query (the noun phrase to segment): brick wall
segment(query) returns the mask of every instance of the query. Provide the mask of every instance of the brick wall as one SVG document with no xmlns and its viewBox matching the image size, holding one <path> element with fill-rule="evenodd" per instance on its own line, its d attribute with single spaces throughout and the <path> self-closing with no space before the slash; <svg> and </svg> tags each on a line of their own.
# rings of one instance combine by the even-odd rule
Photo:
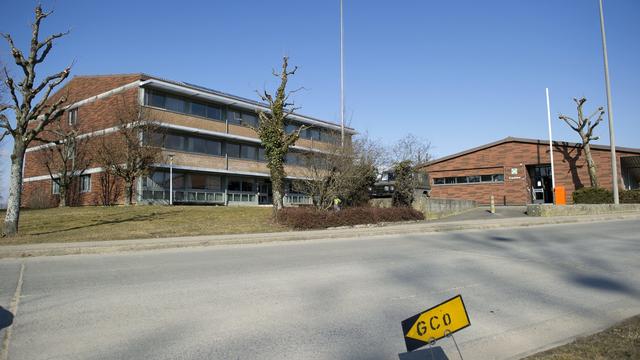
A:
<svg viewBox="0 0 640 360">
<path fill-rule="evenodd" d="M 429 173 L 432 183 L 431 196 L 436 197 L 474 200 L 481 204 L 488 204 L 493 194 L 497 204 L 512 205 L 523 205 L 531 202 L 530 186 L 532 181 L 526 168 L 527 165 L 550 164 L 549 149 L 548 145 L 543 142 L 538 144 L 513 141 L 500 144 L 426 166 L 423 170 Z M 564 186 L 566 190 L 567 203 L 572 203 L 572 194 L 575 189 L 585 186 L 590 186 L 590 182 L 585 158 L 581 148 L 577 148 L 565 143 L 554 145 L 554 162 L 556 186 Z M 440 177 L 480 175 L 486 174 L 504 174 L 504 183 L 486 183 L 451 185 L 433 185 L 433 178 Z M 592 149 L 592 155 L 596 164 L 599 182 L 601 187 L 611 189 L 612 185 L 610 154 L 609 150 Z M 617 150 L 619 187 L 623 187 L 620 171 L 620 157 L 638 155 L 637 153 L 631 153 Z M 518 168 L 518 174 L 511 175 L 511 168 Z"/>
</svg>

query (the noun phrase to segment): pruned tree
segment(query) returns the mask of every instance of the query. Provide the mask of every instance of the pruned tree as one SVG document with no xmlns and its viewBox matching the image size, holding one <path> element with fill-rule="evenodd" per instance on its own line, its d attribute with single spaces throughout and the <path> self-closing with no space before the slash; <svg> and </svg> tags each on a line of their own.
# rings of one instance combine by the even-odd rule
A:
<svg viewBox="0 0 640 360">
<path fill-rule="evenodd" d="M 62 96 L 54 100 L 50 100 L 50 96 L 53 90 L 61 84 L 70 74 L 70 67 L 52 75 L 47 76 L 37 83 L 36 67 L 45 61 L 52 48 L 55 40 L 67 34 L 67 32 L 53 34 L 41 41 L 39 35 L 41 22 L 53 12 L 44 12 L 39 4 L 35 9 L 35 18 L 33 23 L 29 50 L 26 54 L 16 47 L 12 38 L 9 34 L 2 34 L 9 44 L 12 56 L 16 64 L 23 73 L 23 78 L 16 83 L 5 66 L 4 70 L 5 80 L 11 103 L 5 104 L 0 104 L 0 114 L 8 109 L 12 110 L 15 116 L 15 125 L 12 125 L 6 116 L 0 116 L 0 126 L 3 130 L 1 137 L 10 135 L 14 141 L 11 157 L 11 170 L 7 208 L 3 229 L 4 234 L 8 236 L 16 235 L 18 231 L 23 178 L 22 174 L 25 152 L 29 144 L 50 124 L 57 120 L 63 114 L 66 97 Z"/>
<path fill-rule="evenodd" d="M 149 111 L 135 102 L 127 99 L 122 95 L 120 104 L 114 110 L 117 121 L 117 130 L 112 134 L 101 136 L 95 156 L 97 161 L 108 175 L 121 179 L 124 184 L 125 197 L 124 205 L 132 205 L 136 180 L 149 174 L 153 165 L 162 159 L 161 142 L 147 140 L 156 138 L 163 133 L 157 119 L 153 120 L 149 117 Z"/>
<path fill-rule="evenodd" d="M 69 205 L 70 193 L 77 184 L 78 178 L 83 175 L 91 163 L 92 158 L 90 148 L 88 142 L 90 137 L 81 137 L 78 129 L 76 125 L 63 126 L 60 122 L 56 122 L 55 128 L 45 130 L 51 145 L 40 151 L 40 160 L 47 170 L 51 179 L 59 187 L 59 207 L 64 207 Z"/>
<path fill-rule="evenodd" d="M 273 205 L 277 215 L 277 210 L 283 209 L 284 185 L 284 180 L 286 176 L 284 168 L 285 158 L 290 146 L 294 145 L 299 138 L 300 132 L 307 128 L 307 126 L 301 126 L 296 130 L 291 133 L 286 132 L 285 127 L 287 118 L 295 111 L 299 109 L 294 106 L 293 102 L 289 102 L 289 96 L 297 90 L 287 92 L 286 88 L 289 76 L 294 75 L 297 69 L 295 66 L 293 70 L 288 70 L 288 57 L 284 56 L 281 71 L 278 73 L 274 70 L 272 74 L 280 79 L 280 84 L 276 91 L 275 96 L 267 92 L 266 90 L 258 94 L 262 100 L 268 104 L 270 112 L 258 111 L 259 121 L 258 127 L 252 129 L 256 132 L 265 148 L 265 156 L 267 160 L 267 167 L 269 168 L 273 195 Z"/>
<path fill-rule="evenodd" d="M 392 147 L 393 161 L 395 165 L 403 161 L 410 161 L 413 166 L 418 166 L 431 160 L 431 145 L 429 141 L 419 138 L 412 134 L 408 134 L 397 141 Z"/>
<path fill-rule="evenodd" d="M 587 98 L 573 99 L 577 106 L 578 119 L 577 120 L 565 115 L 560 115 L 559 118 L 568 124 L 574 131 L 578 133 L 582 141 L 582 148 L 583 148 L 587 164 L 591 187 L 596 188 L 599 186 L 597 175 L 596 163 L 593 160 L 590 147 L 590 142 L 599 139 L 599 137 L 593 135 L 593 131 L 597 125 L 601 122 L 605 113 L 604 108 L 600 107 L 589 116 L 584 117 L 583 106 L 587 102 Z"/>
<path fill-rule="evenodd" d="M 99 190 L 98 198 L 95 199 L 95 204 L 105 206 L 111 206 L 117 203 L 123 191 L 122 182 L 118 181 L 118 178 L 110 172 L 104 171 L 99 177 Z"/>
</svg>

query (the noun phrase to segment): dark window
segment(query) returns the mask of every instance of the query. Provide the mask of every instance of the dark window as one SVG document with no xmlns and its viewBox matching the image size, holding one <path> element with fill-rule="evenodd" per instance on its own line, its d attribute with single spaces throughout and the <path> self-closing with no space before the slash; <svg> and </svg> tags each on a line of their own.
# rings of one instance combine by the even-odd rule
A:
<svg viewBox="0 0 640 360">
<path fill-rule="evenodd" d="M 252 114 L 244 113 L 242 116 L 242 124 L 246 126 L 258 127 L 258 117 Z"/>
<path fill-rule="evenodd" d="M 185 141 L 183 140 L 185 140 L 184 136 L 170 134 L 166 136 L 165 141 L 165 147 L 169 149 L 180 150 L 186 150 Z"/>
<path fill-rule="evenodd" d="M 176 97 L 170 96 L 166 96 L 165 107 L 168 110 L 185 113 L 185 102 L 181 99 Z"/>
<path fill-rule="evenodd" d="M 320 140 L 320 131 L 319 129 L 311 128 L 313 129 L 308 129 L 310 135 L 310 139 L 315 140 Z"/>
<path fill-rule="evenodd" d="M 439 185 L 439 184 L 443 184 L 445 183 L 445 179 L 443 178 L 434 178 L 434 184 Z"/>
<path fill-rule="evenodd" d="M 445 183 L 448 184 L 455 184 L 456 182 L 456 178 L 454 177 L 449 177 L 445 178 Z"/>
<path fill-rule="evenodd" d="M 256 150 L 257 152 L 256 147 L 248 145 L 241 145 L 241 158 L 246 159 L 256 160 L 256 155 L 257 157 Z"/>
<path fill-rule="evenodd" d="M 476 183 L 480 182 L 481 179 L 480 176 L 469 176 L 468 178 L 468 182 L 471 183 Z"/>
<path fill-rule="evenodd" d="M 492 175 L 482 175 L 481 177 L 481 181 L 484 182 L 491 182 L 492 180 Z"/>
<path fill-rule="evenodd" d="M 266 161 L 266 152 L 265 148 L 260 147 L 259 149 L 258 147 L 258 161 Z"/>
<path fill-rule="evenodd" d="M 151 91 L 147 91 L 147 105 L 153 106 L 155 107 L 164 108 L 165 106 L 165 96 L 162 94 Z"/>
<path fill-rule="evenodd" d="M 236 158 L 240 158 L 240 144 L 226 143 L 226 151 L 228 156 L 231 157 Z"/>
<path fill-rule="evenodd" d="M 227 189 L 233 191 L 241 191 L 242 185 L 241 186 L 241 181 L 237 179 L 229 179 Z"/>
<path fill-rule="evenodd" d="M 194 189 L 206 189 L 206 175 L 200 174 L 191 174 L 190 176 L 191 184 L 191 188 Z"/>
<path fill-rule="evenodd" d="M 456 183 L 461 184 L 467 183 L 468 181 L 467 182 L 467 177 L 465 176 L 461 176 L 463 177 L 457 177 L 456 179 Z"/>
<path fill-rule="evenodd" d="M 219 107 L 210 105 L 208 105 L 207 108 L 207 112 L 206 116 L 211 119 L 219 120 L 223 119 L 222 115 L 222 111 Z"/>
<path fill-rule="evenodd" d="M 189 138 L 189 151 L 194 152 L 202 153 L 206 153 L 206 140 L 201 138 L 195 138 L 191 137 L 193 138 Z"/>
<path fill-rule="evenodd" d="M 240 125 L 242 120 L 242 114 L 239 112 L 231 110 L 227 111 L 227 121 L 231 124 L 233 124 Z"/>
<path fill-rule="evenodd" d="M 212 155 L 221 155 L 221 142 L 212 140 L 207 140 L 206 143 L 206 153 Z"/>
<path fill-rule="evenodd" d="M 496 182 L 503 182 L 504 180 L 504 175 L 502 174 L 497 174 L 493 175 L 493 181 Z"/>
<path fill-rule="evenodd" d="M 242 183 L 242 191 L 253 192 L 254 190 L 254 185 L 253 181 L 247 180 L 243 180 Z"/>
<path fill-rule="evenodd" d="M 190 107 L 191 113 L 192 114 L 197 116 L 206 117 L 207 109 L 206 105 L 200 103 L 194 102 L 192 102 Z"/>
</svg>

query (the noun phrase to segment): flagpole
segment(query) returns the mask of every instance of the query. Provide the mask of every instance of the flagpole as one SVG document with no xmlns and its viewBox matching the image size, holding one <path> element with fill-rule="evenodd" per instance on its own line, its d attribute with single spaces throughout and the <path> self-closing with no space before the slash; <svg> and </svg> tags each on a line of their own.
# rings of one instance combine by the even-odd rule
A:
<svg viewBox="0 0 640 360">
<path fill-rule="evenodd" d="M 344 114 L 345 116 L 344 93 L 344 37 L 343 14 L 343 0 L 340 0 L 340 108 L 341 130 L 341 146 L 344 147 L 345 139 Z"/>
<path fill-rule="evenodd" d="M 604 63 L 605 81 L 607 101 L 607 114 L 609 122 L 610 149 L 611 153 L 612 188 L 614 204 L 619 204 L 618 178 L 617 173 L 617 158 L 616 153 L 613 120 L 613 112 L 611 94 L 607 50 L 605 29 L 603 9 L 603 5 L 602 0 L 599 0 L 600 19 L 603 53 Z"/>
<path fill-rule="evenodd" d="M 551 118 L 550 107 L 549 90 L 550 89 L 546 88 L 546 95 L 547 111 L 548 123 L 549 145 L 550 152 L 551 172 L 552 184 L 552 188 L 554 192 L 554 203 L 555 201 L 555 190 L 556 186 L 555 181 L 554 160 L 553 155 L 553 144 L 552 135 Z"/>
</svg>

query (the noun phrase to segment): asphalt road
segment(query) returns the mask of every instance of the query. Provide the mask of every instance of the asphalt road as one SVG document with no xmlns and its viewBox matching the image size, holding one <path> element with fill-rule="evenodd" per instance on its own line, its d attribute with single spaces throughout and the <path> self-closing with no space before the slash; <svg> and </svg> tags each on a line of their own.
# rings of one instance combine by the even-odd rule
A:
<svg viewBox="0 0 640 360">
<path fill-rule="evenodd" d="M 21 294 L 9 344 L 9 359 L 395 359 L 405 351 L 400 321 L 458 293 L 463 295 L 472 325 L 455 335 L 465 359 L 515 358 L 542 347 L 567 341 L 578 334 L 593 332 L 640 311 L 640 225 L 637 220 L 482 231 L 471 231 L 363 238 L 167 250 L 116 254 L 10 259 L 0 261 L 0 304 L 7 309 L 14 293 L 21 264 L 25 265 Z M 450 360 L 458 358 L 450 339 L 439 343 Z M 400 358 L 430 359 L 430 353 L 424 351 Z"/>
</svg>

